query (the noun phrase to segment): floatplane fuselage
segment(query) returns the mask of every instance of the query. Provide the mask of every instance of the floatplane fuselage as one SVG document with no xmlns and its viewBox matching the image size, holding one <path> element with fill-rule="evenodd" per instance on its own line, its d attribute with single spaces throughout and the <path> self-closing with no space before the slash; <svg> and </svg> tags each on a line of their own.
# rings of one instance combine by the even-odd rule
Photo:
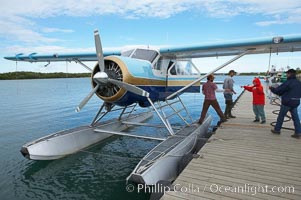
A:
<svg viewBox="0 0 301 200">
<path fill-rule="evenodd" d="M 178 164 L 184 156 L 194 152 L 198 139 L 206 140 L 205 136 L 213 118 L 208 115 L 202 125 L 195 123 L 181 99 L 180 95 L 187 92 L 194 93 L 200 93 L 200 81 L 208 75 L 217 71 L 243 56 L 247 54 L 275 53 L 293 51 L 301 51 L 301 36 L 295 36 L 279 37 L 214 44 L 157 49 L 146 47 L 140 47 L 119 51 L 103 52 L 98 31 L 94 31 L 94 36 L 96 52 L 92 54 L 38 55 L 34 53 L 28 55 L 18 54 L 13 57 L 4 57 L 7 59 L 16 61 L 39 62 L 47 62 L 48 66 L 50 62 L 61 61 L 73 61 L 80 64 L 91 72 L 92 91 L 80 103 L 75 111 L 80 111 L 95 93 L 103 102 L 90 125 L 75 128 L 58 132 L 25 144 L 20 151 L 26 158 L 37 160 L 51 160 L 60 158 L 79 151 L 84 148 L 101 141 L 113 135 L 119 135 L 160 141 L 160 143 L 143 158 L 128 178 L 133 181 L 152 185 L 163 179 L 170 181 L 174 180 L 178 172 Z M 232 59 L 203 75 L 190 59 L 215 56 L 228 56 L 235 55 Z M 166 137 L 159 137 L 131 134 L 123 131 L 132 126 L 149 126 L 167 129 Z M 101 121 L 106 115 L 113 112 L 119 112 L 119 117 L 105 122 Z M 184 123 L 181 127 L 173 125 L 169 119 L 175 115 Z M 155 112 L 162 124 L 143 123 L 153 116 Z M 93 69 L 83 63 L 87 61 L 98 61 Z M 142 109 L 136 109 L 137 105 L 143 108 L 152 108 L 145 112 L 135 112 Z M 172 111 L 167 113 L 165 109 L 167 107 Z"/>
</svg>

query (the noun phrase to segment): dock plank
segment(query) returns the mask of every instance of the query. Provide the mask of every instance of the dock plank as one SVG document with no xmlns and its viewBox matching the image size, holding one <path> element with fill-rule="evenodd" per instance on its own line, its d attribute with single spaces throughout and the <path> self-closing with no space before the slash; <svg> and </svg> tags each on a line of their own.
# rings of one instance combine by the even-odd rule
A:
<svg viewBox="0 0 301 200">
<path fill-rule="evenodd" d="M 282 129 L 281 135 L 275 135 L 270 132 L 272 128 L 270 123 L 276 121 L 277 116 L 271 112 L 280 108 L 275 105 L 267 104 L 265 108 L 267 123 L 265 124 L 253 123 L 254 115 L 252 110 L 251 93 L 245 91 L 234 107 L 233 111 L 237 118 L 231 119 L 222 125 L 198 153 L 201 156 L 192 160 L 174 182 L 172 186 L 177 186 L 175 190 L 166 192 L 161 199 L 163 200 L 190 199 L 295 199 L 301 199 L 301 140 L 290 138 L 294 131 Z M 284 122 L 283 126 L 293 128 L 293 122 Z M 191 190 L 181 191 L 181 188 L 191 188 L 191 186 L 195 187 Z M 266 102 L 270 101 L 267 98 Z M 218 189 L 221 191 L 214 191 Z"/>
</svg>

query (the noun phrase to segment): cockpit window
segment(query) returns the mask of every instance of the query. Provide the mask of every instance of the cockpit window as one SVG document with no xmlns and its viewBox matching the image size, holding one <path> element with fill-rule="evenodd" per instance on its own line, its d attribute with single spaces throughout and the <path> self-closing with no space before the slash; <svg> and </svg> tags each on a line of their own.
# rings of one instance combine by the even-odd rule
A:
<svg viewBox="0 0 301 200">
<path fill-rule="evenodd" d="M 147 60 L 152 63 L 158 55 L 158 52 L 154 51 L 156 50 L 144 49 L 136 49 L 132 56 L 130 57 L 144 60 Z"/>
</svg>

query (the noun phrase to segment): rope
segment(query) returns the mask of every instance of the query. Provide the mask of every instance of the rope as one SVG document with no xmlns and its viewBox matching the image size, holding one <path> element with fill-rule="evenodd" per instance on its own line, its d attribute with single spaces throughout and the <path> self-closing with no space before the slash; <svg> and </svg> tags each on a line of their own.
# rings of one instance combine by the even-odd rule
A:
<svg viewBox="0 0 301 200">
<path fill-rule="evenodd" d="M 18 80 L 18 62 L 16 59 L 16 80 Z M 19 95 L 19 80 L 17 83 L 17 95 Z"/>
<path fill-rule="evenodd" d="M 68 72 L 69 74 L 68 69 L 68 61 L 66 61 L 66 88 L 69 89 L 69 86 L 68 81 L 69 83 L 68 76 Z"/>
<path fill-rule="evenodd" d="M 68 78 L 68 61 L 66 61 L 66 78 Z"/>
<path fill-rule="evenodd" d="M 276 102 L 276 100 L 280 100 L 279 97 L 277 98 L 272 98 L 272 103 L 270 104 L 275 105 L 280 107 L 282 105 L 278 102 Z M 284 117 L 288 118 L 283 121 L 283 122 L 287 122 L 291 121 L 292 118 L 286 114 L 286 116 Z M 276 115 L 279 115 L 280 110 L 273 110 L 272 113 Z M 294 131 L 296 129 L 285 127 L 282 126 L 282 129 L 290 130 Z M 275 121 L 273 122 L 271 122 L 270 125 L 274 127 L 275 127 L 275 126 L 277 122 Z"/>
<path fill-rule="evenodd" d="M 269 55 L 269 59 L 268 70 L 266 71 L 270 71 L 270 67 L 271 57 L 271 47 L 270 50 Z"/>
</svg>

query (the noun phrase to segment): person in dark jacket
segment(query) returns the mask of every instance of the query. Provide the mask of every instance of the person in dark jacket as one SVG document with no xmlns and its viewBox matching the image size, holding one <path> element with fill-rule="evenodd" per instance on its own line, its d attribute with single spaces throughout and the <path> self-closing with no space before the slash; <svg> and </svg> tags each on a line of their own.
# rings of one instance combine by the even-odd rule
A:
<svg viewBox="0 0 301 200">
<path fill-rule="evenodd" d="M 253 93 L 253 111 L 255 115 L 255 119 L 254 122 L 259 122 L 261 117 L 261 124 L 262 124 L 266 123 L 266 119 L 264 110 L 265 100 L 265 96 L 264 92 L 263 87 L 259 79 L 255 77 L 253 81 L 253 85 L 249 86 L 240 86 L 243 88 L 248 91 Z"/>
<path fill-rule="evenodd" d="M 301 93 L 301 83 L 296 77 L 296 72 L 294 69 L 290 69 L 286 72 L 287 76 L 287 80 L 282 84 L 278 87 L 274 88 L 275 87 L 270 87 L 271 92 L 280 96 L 281 96 L 281 105 L 280 110 L 275 127 L 270 131 L 275 134 L 280 134 L 280 130 L 281 130 L 285 115 L 286 115 L 288 111 L 290 111 L 294 125 L 295 129 L 295 134 L 292 135 L 293 138 L 295 138 L 299 139 L 301 136 L 301 127 L 297 109 L 300 103 Z"/>
</svg>

